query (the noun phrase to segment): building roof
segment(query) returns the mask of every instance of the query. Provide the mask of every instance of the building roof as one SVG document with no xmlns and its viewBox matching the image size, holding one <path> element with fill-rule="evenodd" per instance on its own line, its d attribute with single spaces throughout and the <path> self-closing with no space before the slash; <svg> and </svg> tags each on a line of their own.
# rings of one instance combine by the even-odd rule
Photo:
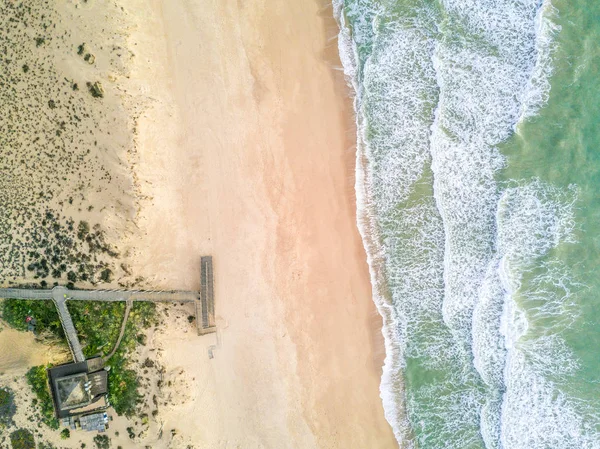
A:
<svg viewBox="0 0 600 449">
<path fill-rule="evenodd" d="M 87 371 L 90 373 L 102 370 L 104 367 L 104 362 L 102 358 L 103 357 L 93 357 L 95 358 L 88 359 L 86 360 L 87 366 Z"/>
<path fill-rule="evenodd" d="M 87 365 L 84 361 L 77 363 L 71 363 L 51 368 L 48 371 L 49 382 L 53 400 L 55 411 L 57 418 L 62 418 L 69 415 L 69 409 L 81 406 L 69 407 L 69 399 L 70 394 L 69 391 L 71 388 L 71 393 L 77 393 L 75 390 L 78 388 L 76 380 L 77 376 L 86 375 L 87 371 Z M 69 383 L 68 379 L 76 379 Z M 63 378 L 68 381 L 62 382 Z"/>
<path fill-rule="evenodd" d="M 102 369 L 103 363 L 101 358 L 97 358 L 82 362 L 66 364 L 51 368 L 48 371 L 49 382 L 53 400 L 55 411 L 57 418 L 62 418 L 70 416 L 72 410 L 83 408 L 99 399 L 108 392 L 107 371 Z"/>
<path fill-rule="evenodd" d="M 96 413 L 79 417 L 79 423 L 82 430 L 89 431 L 97 431 L 102 432 L 106 430 L 106 426 L 107 420 L 106 413 L 100 412 L 101 413 Z"/>
<path fill-rule="evenodd" d="M 95 372 L 88 375 L 88 378 L 91 385 L 90 390 L 92 399 L 94 399 L 100 396 L 108 393 L 108 372 L 103 370 L 101 371 Z"/>
<path fill-rule="evenodd" d="M 57 396 L 57 400 L 60 410 L 68 410 L 81 407 L 89 404 L 91 399 L 88 387 L 88 377 L 86 373 L 80 373 L 55 379 L 54 384 Z"/>
</svg>

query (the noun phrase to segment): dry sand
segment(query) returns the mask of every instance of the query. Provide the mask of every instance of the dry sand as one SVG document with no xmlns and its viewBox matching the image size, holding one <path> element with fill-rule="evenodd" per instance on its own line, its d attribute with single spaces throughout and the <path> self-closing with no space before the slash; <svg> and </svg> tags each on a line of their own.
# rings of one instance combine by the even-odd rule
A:
<svg viewBox="0 0 600 449">
<path fill-rule="evenodd" d="M 61 362 L 68 359 L 68 353 L 59 349 L 56 345 L 52 345 L 44 344 L 34 337 L 33 333 L 27 332 L 21 332 L 9 327 L 0 320 L 0 385 L 4 385 L 2 381 L 16 375 L 22 375 L 28 368 L 38 365 Z"/>
<path fill-rule="evenodd" d="M 151 283 L 162 287 L 199 288 L 199 256 L 213 254 L 218 334 L 204 337 L 165 335 L 162 344 L 166 371 L 182 370 L 190 387 L 182 405 L 159 412 L 165 428 L 177 428 L 183 445 L 188 438 L 198 447 L 281 448 L 389 448 L 397 446 L 384 416 L 379 394 L 383 347 L 370 287 L 365 255 L 355 224 L 351 106 L 341 76 L 335 70 L 337 55 L 336 42 L 327 39 L 337 33 L 328 5 L 309 0 L 295 1 L 182 0 L 145 2 L 131 0 L 128 8 L 142 19 L 129 41 L 137 56 L 130 82 L 153 99 L 151 108 L 144 113 L 138 124 L 136 172 L 143 197 L 138 223 L 141 239 L 131 239 L 134 272 L 143 274 Z M 212 361 L 208 357 L 208 346 L 217 345 Z"/>
<path fill-rule="evenodd" d="M 98 177 L 98 187 L 79 205 L 58 204 L 69 214 L 100 222 L 130 268 L 115 267 L 115 283 L 128 284 L 141 275 L 145 285 L 160 288 L 198 289 L 200 255 L 213 254 L 218 333 L 202 337 L 196 336 L 184 310 L 171 312 L 160 329 L 150 331 L 148 346 L 141 348 L 135 360 L 144 378 L 147 411 L 159 410 L 145 425 L 135 419 L 136 438 L 130 440 L 125 429 L 133 424 L 119 417 L 108 431 L 114 446 L 168 448 L 397 448 L 378 394 L 383 352 L 381 321 L 372 302 L 366 257 L 355 223 L 354 178 L 354 131 L 351 104 L 339 67 L 335 37 L 337 31 L 329 3 L 312 0 L 122 0 L 104 3 L 71 0 L 57 3 L 62 25 L 70 34 L 65 49 L 72 52 L 83 39 L 89 46 L 105 33 L 111 44 L 94 46 L 95 64 L 75 66 L 70 55 L 55 66 L 73 78 L 101 80 L 106 89 L 105 101 L 95 105 L 97 114 L 109 108 L 92 155 L 114 178 Z M 23 369 L 38 361 L 30 350 L 17 364 Z M 90 436 L 80 434 L 60 446 L 90 442 Z M 146 370 L 140 364 L 148 357 L 157 365 Z M 90 210 L 85 207 L 91 201 L 105 203 Z M 25 391 L 24 381 L 12 387 Z"/>
</svg>

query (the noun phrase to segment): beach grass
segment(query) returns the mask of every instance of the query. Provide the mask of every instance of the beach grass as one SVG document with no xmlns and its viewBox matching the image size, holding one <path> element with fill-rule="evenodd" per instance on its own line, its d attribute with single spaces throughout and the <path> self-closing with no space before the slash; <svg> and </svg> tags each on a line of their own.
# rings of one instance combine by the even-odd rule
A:
<svg viewBox="0 0 600 449">
<path fill-rule="evenodd" d="M 42 366 L 34 366 L 28 371 L 26 376 L 28 382 L 36 396 L 38 409 L 40 414 L 40 420 L 52 429 L 59 429 L 59 424 L 54 414 L 54 410 L 49 388 L 48 385 L 48 378 L 46 370 L 51 366 Z"/>
</svg>

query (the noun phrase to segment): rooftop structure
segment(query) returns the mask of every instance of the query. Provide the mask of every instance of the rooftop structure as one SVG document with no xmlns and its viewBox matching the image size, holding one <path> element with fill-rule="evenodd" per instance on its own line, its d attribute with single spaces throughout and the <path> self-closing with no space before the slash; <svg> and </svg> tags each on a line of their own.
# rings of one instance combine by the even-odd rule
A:
<svg viewBox="0 0 600 449">
<path fill-rule="evenodd" d="M 105 432 L 108 426 L 108 413 L 101 411 L 99 412 L 78 416 L 70 416 L 62 419 L 61 424 L 65 427 L 75 430 L 79 428 L 85 431 Z"/>
<path fill-rule="evenodd" d="M 78 421 L 80 426 L 82 430 L 89 431 L 93 431 L 104 432 L 106 429 L 108 421 L 108 415 L 104 412 L 99 412 L 101 413 L 96 413 L 79 417 Z"/>
<path fill-rule="evenodd" d="M 88 381 L 87 373 L 80 373 L 56 379 L 54 387 L 57 393 L 57 402 L 61 410 L 68 410 L 89 405 L 90 401 L 90 395 L 87 387 Z"/>
<path fill-rule="evenodd" d="M 103 397 L 107 395 L 108 390 L 107 379 L 107 372 L 98 361 L 99 357 L 87 361 L 67 364 L 48 369 L 48 377 L 55 410 L 56 418 L 64 418 L 76 413 L 78 409 L 84 408 L 96 402 Z M 90 366 L 94 371 L 90 372 Z"/>
</svg>

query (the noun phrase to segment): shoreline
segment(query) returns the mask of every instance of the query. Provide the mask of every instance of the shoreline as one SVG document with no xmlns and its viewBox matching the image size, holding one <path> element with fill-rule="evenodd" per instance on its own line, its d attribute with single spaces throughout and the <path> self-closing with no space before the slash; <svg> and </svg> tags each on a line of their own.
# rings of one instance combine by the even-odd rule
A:
<svg viewBox="0 0 600 449">
<path fill-rule="evenodd" d="M 396 347 L 394 336 L 396 325 L 391 309 L 393 308 L 391 295 L 386 277 L 386 266 L 378 233 L 370 194 L 371 184 L 368 167 L 369 161 L 369 151 L 365 141 L 364 128 L 357 110 L 360 106 L 360 91 L 356 74 L 356 48 L 351 39 L 352 31 L 343 10 L 343 1 L 334 1 L 333 14 L 339 33 L 337 39 L 340 48 L 344 77 L 353 98 L 352 106 L 355 134 L 356 149 L 354 157 L 355 178 L 354 187 L 356 198 L 356 225 L 362 240 L 372 288 L 373 301 L 380 319 L 380 343 L 384 348 L 380 362 L 382 374 L 379 389 L 386 419 L 390 425 L 400 448 L 414 440 L 414 435 L 406 416 L 405 385 L 401 373 L 400 349 Z"/>
<path fill-rule="evenodd" d="M 345 82 L 334 41 L 327 39 L 338 33 L 330 6 L 312 2 L 286 7 L 257 0 L 252 6 L 231 2 L 201 6 L 181 1 L 146 9 L 153 30 L 138 29 L 132 37 L 138 55 L 152 54 L 152 84 L 146 89 L 157 94 L 157 105 L 140 119 L 138 141 L 139 162 L 136 169 L 143 195 L 153 200 L 142 203 L 139 222 L 144 244 L 132 242 L 132 247 L 148 249 L 134 255 L 135 270 L 160 287 L 197 288 L 196 260 L 202 254 L 212 254 L 215 262 L 215 291 L 219 331 L 212 343 L 217 346 L 214 360 L 184 360 L 184 354 L 206 344 L 192 340 L 165 346 L 169 362 L 211 372 L 204 378 L 203 395 L 166 419 L 189 428 L 210 447 L 222 440 L 261 447 L 334 447 L 398 447 L 385 417 L 379 393 L 384 353 L 380 320 L 371 297 L 371 287 L 363 244 L 357 229 L 354 184 L 354 116 Z M 147 83 L 149 64 L 140 67 L 138 83 Z M 196 410 L 193 420 L 185 411 Z M 162 43 L 150 31 L 166 39 Z"/>
<path fill-rule="evenodd" d="M 290 5 L 283 1 L 252 0 L 252 4 L 231 0 L 200 4 L 194 0 L 157 1 L 122 0 L 119 5 L 81 4 L 75 0 L 56 8 L 57 19 L 65 29 L 74 28 L 68 45 L 54 57 L 61 61 L 57 74 L 78 67 L 72 77 L 94 76 L 105 84 L 106 96 L 102 102 L 83 97 L 100 117 L 107 111 L 123 117 L 118 127 L 107 126 L 90 156 L 104 164 L 107 175 L 89 201 L 105 195 L 115 203 L 99 209 L 79 204 L 66 211 L 81 220 L 90 216 L 106 230 L 106 237 L 121 253 L 114 261 L 114 274 L 106 286 L 198 290 L 200 255 L 212 255 L 214 263 L 217 333 L 197 337 L 185 307 L 161 305 L 161 324 L 145 333 L 148 341 L 131 354 L 132 365 L 142 381 L 144 407 L 139 418 L 116 417 L 107 435 L 125 449 L 151 443 L 155 447 L 358 448 L 397 448 L 378 393 L 385 353 L 381 331 L 382 320 L 375 307 L 364 246 L 357 228 L 355 177 L 355 126 L 351 95 L 342 72 L 335 37 L 338 31 L 331 4 L 310 0 Z M 15 337 L 28 339 L 26 351 L 2 365 L 12 373 L 49 360 L 49 352 L 29 335 L 3 331 L 0 343 L 11 344 Z M 21 391 L 20 402 L 31 402 L 24 376 L 12 379 L 11 388 Z M 112 14 L 112 21 L 86 28 L 92 17 Z M 94 64 L 78 61 L 85 46 L 95 53 Z M 38 436 L 58 444 L 59 434 L 45 428 Z M 25 427 L 31 409 L 22 407 L 16 424 Z M 92 434 L 76 433 L 68 445 L 80 440 L 92 445 Z"/>
</svg>

